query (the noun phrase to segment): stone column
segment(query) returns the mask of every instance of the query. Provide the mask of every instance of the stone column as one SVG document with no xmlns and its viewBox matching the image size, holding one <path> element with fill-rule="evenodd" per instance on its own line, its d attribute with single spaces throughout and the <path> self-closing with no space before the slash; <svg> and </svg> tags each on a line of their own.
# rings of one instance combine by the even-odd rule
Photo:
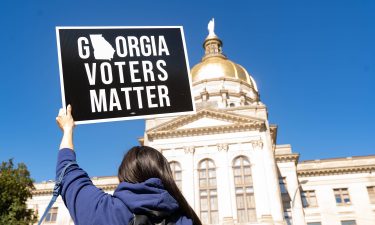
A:
<svg viewBox="0 0 375 225">
<path fill-rule="evenodd" d="M 272 144 L 270 134 L 268 131 L 265 131 L 262 136 L 262 143 L 263 141 L 262 147 L 264 166 L 267 182 L 267 188 L 268 198 L 270 202 L 270 208 L 273 219 L 277 224 L 282 224 L 282 221 L 284 221 L 283 209 L 280 191 L 278 172 L 273 152 L 272 148 Z"/>
<path fill-rule="evenodd" d="M 270 201 L 268 186 L 266 169 L 265 168 L 267 164 L 264 162 L 263 155 L 264 155 L 263 148 L 263 142 L 259 135 L 259 138 L 251 141 L 253 154 L 251 155 L 253 156 L 250 161 L 251 163 L 253 181 L 254 193 L 256 208 L 257 218 L 258 222 L 262 222 L 262 224 L 267 222 L 272 221 Z"/>
<path fill-rule="evenodd" d="M 293 225 L 306 225 L 301 197 L 300 189 L 300 185 L 298 181 L 296 167 L 295 165 L 293 168 L 295 171 L 293 174 L 292 172 L 288 178 L 287 176 L 287 181 L 288 191 L 290 195 L 291 199 L 291 203 L 292 217 Z"/>
<path fill-rule="evenodd" d="M 186 146 L 188 147 L 184 147 L 185 156 L 181 159 L 182 161 L 182 181 L 183 185 L 182 186 L 183 190 L 182 191 L 184 196 L 190 205 L 194 208 L 195 204 L 195 188 L 191 188 L 196 186 L 195 185 L 195 179 L 196 181 L 194 174 L 194 156 L 195 148 L 192 146 Z"/>
<path fill-rule="evenodd" d="M 233 224 L 232 206 L 230 185 L 229 172 L 231 168 L 231 164 L 228 161 L 227 153 L 228 151 L 228 144 L 218 144 L 217 147 L 219 152 L 218 157 L 216 168 L 217 186 L 218 200 L 219 216 L 220 224 Z"/>
</svg>

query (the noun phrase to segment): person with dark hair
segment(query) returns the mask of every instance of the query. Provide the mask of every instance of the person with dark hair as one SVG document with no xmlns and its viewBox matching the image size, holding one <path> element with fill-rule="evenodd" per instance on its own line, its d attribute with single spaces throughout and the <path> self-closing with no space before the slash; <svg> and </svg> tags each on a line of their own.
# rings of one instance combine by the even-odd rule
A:
<svg viewBox="0 0 375 225">
<path fill-rule="evenodd" d="M 147 146 L 137 146 L 132 148 L 126 153 L 118 170 L 118 178 L 120 182 L 113 195 L 107 194 L 93 184 L 86 172 L 76 164 L 69 166 L 66 171 L 61 184 L 61 195 L 64 202 L 68 209 L 73 220 L 76 225 L 117 225 L 140 224 L 154 224 L 161 223 L 167 225 L 173 224 L 180 225 L 201 225 L 201 222 L 196 214 L 189 205 L 174 181 L 168 161 L 159 151 Z M 56 119 L 58 126 L 63 130 L 63 135 L 60 146 L 56 171 L 57 176 L 59 176 L 64 167 L 71 162 L 76 160 L 73 144 L 73 139 L 74 121 L 71 113 L 72 108 L 69 104 L 66 110 L 60 109 L 59 115 Z"/>
</svg>

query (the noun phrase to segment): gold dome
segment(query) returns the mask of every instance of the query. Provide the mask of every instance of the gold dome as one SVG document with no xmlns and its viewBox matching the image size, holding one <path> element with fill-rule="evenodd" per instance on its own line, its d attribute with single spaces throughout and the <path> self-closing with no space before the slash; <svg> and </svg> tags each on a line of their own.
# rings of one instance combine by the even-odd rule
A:
<svg viewBox="0 0 375 225">
<path fill-rule="evenodd" d="M 191 73 L 193 82 L 201 80 L 216 78 L 232 78 L 241 80 L 253 86 L 250 76 L 246 70 L 241 66 L 225 58 L 219 57 L 210 57 L 203 60 L 192 68 Z"/>
<path fill-rule="evenodd" d="M 205 54 L 200 63 L 196 64 L 191 70 L 192 80 L 194 82 L 211 79 L 224 78 L 228 78 L 237 79 L 242 81 L 248 84 L 256 90 L 254 91 L 258 91 L 255 82 L 248 72 L 240 65 L 235 63 L 228 59 L 222 52 L 222 41 L 214 33 L 210 33 L 205 40 L 203 46 L 205 50 Z"/>
</svg>

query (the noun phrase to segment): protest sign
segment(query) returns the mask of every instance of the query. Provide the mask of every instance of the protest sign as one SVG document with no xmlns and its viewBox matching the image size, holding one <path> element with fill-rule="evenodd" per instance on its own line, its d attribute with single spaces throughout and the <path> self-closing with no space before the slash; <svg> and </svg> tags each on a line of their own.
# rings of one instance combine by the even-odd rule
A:
<svg viewBox="0 0 375 225">
<path fill-rule="evenodd" d="M 170 116 L 194 113 L 195 109 L 191 92 L 191 80 L 183 30 L 182 26 L 172 27 L 56 27 L 62 101 L 63 107 L 70 103 L 73 108 L 73 116 L 77 124 L 92 123 L 132 119 L 147 118 L 163 116 Z"/>
</svg>

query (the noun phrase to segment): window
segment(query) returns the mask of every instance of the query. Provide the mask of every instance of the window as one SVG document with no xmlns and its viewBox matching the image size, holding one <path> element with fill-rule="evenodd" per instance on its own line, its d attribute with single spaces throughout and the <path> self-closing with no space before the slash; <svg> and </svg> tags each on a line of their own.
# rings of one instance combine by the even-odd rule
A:
<svg viewBox="0 0 375 225">
<path fill-rule="evenodd" d="M 203 224 L 218 224 L 219 222 L 218 209 L 217 190 L 216 173 L 216 169 L 215 165 L 213 161 L 209 159 L 205 159 L 200 162 L 199 167 L 199 182 L 200 204 L 200 218 Z"/>
<path fill-rule="evenodd" d="M 282 194 L 282 200 L 284 211 L 284 217 L 286 221 L 286 224 L 288 225 L 292 225 L 292 213 L 291 209 L 290 198 L 288 194 Z"/>
<path fill-rule="evenodd" d="M 290 194 L 282 194 L 282 200 L 284 211 L 284 212 L 288 212 L 291 211 L 291 199 L 289 195 Z"/>
<path fill-rule="evenodd" d="M 375 186 L 369 186 L 371 187 L 367 187 L 367 189 L 370 201 L 371 204 L 375 204 Z"/>
<path fill-rule="evenodd" d="M 288 194 L 286 182 L 286 177 L 279 177 L 279 180 L 280 190 L 282 194 Z"/>
<path fill-rule="evenodd" d="M 292 220 L 291 213 L 285 213 L 284 211 L 285 222 L 286 220 L 286 225 L 293 225 Z"/>
<path fill-rule="evenodd" d="M 47 214 L 45 220 L 45 222 L 56 222 L 57 217 L 58 207 L 52 207 Z"/>
<path fill-rule="evenodd" d="M 254 194 L 253 183 L 250 163 L 246 156 L 241 156 L 234 159 L 233 164 L 233 169 L 235 188 L 236 199 L 237 209 L 237 217 L 239 223 L 248 222 L 256 222 L 256 214 Z"/>
<path fill-rule="evenodd" d="M 341 221 L 341 225 L 356 225 L 356 221 L 354 220 L 344 220 L 346 221 Z"/>
<path fill-rule="evenodd" d="M 351 204 L 350 198 L 349 196 L 348 189 L 346 188 L 341 188 L 339 189 L 334 189 L 335 200 L 336 200 L 337 205 L 342 205 Z"/>
<path fill-rule="evenodd" d="M 181 168 L 180 163 L 176 162 L 177 161 L 173 161 L 169 163 L 170 165 L 173 176 L 173 180 L 174 179 L 176 184 L 181 191 L 182 187 L 182 172 Z"/>
<path fill-rule="evenodd" d="M 287 225 L 291 225 L 292 224 L 292 220 L 291 203 L 291 199 L 287 189 L 287 186 L 286 177 L 279 177 L 279 183 L 281 194 L 282 201 L 284 212 L 284 217 L 286 221 Z"/>
<path fill-rule="evenodd" d="M 316 207 L 317 205 L 317 201 L 315 193 L 315 191 L 311 190 L 307 191 L 302 191 L 301 193 L 302 203 L 304 208 L 309 207 Z"/>
<path fill-rule="evenodd" d="M 279 177 L 279 182 L 281 194 L 282 200 L 284 211 L 285 212 L 290 211 L 291 207 L 291 199 L 287 189 L 286 177 Z"/>
<path fill-rule="evenodd" d="M 321 225 L 321 222 L 307 222 L 307 225 Z"/>
</svg>

